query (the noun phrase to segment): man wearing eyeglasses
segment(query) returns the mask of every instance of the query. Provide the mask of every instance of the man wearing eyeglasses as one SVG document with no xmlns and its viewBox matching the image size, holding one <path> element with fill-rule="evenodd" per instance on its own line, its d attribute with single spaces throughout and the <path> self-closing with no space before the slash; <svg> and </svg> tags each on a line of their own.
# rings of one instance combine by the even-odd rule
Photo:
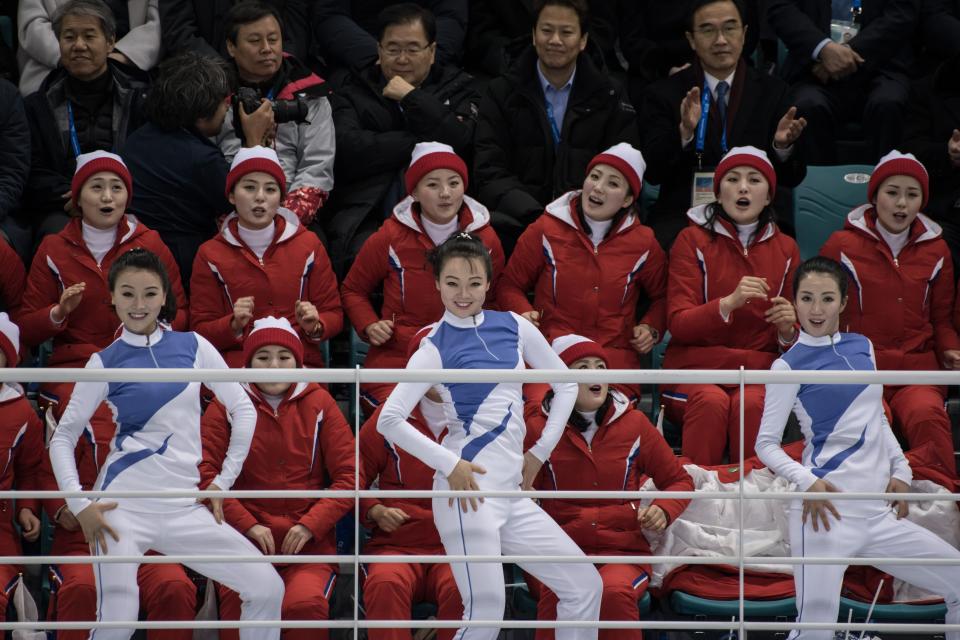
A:
<svg viewBox="0 0 960 640">
<path fill-rule="evenodd" d="M 910 84 L 909 74 L 914 55 L 913 45 L 920 3 L 916 0 L 770 0 L 767 17 L 777 36 L 786 44 L 789 53 L 783 68 L 784 79 L 793 84 L 798 110 L 810 123 L 805 143 L 810 163 L 831 164 L 837 161 L 837 140 L 843 123 L 862 122 L 869 150 L 863 162 L 872 164 L 900 143 Z"/>
<path fill-rule="evenodd" d="M 414 146 L 417 142 L 436 141 L 451 145 L 461 157 L 470 158 L 474 127 L 478 111 L 479 97 L 471 85 L 472 77 L 457 68 L 437 62 L 437 26 L 433 13 L 416 4 L 406 3 L 388 6 L 379 15 L 378 59 L 375 63 L 351 75 L 331 98 L 336 136 L 335 173 L 338 185 L 326 209 L 334 213 L 327 228 L 331 258 L 338 275 L 342 277 L 362 243 L 391 213 L 393 208 L 406 194 L 402 180 Z"/>
<path fill-rule="evenodd" d="M 694 0 L 686 37 L 695 59 L 691 65 L 650 86 L 641 110 L 639 123 L 643 154 L 648 163 L 645 178 L 653 184 L 660 184 L 660 194 L 646 221 L 664 247 L 669 247 L 676 236 L 688 223 L 686 212 L 691 206 L 714 200 L 712 175 L 715 167 L 730 148 L 749 145 L 765 150 L 774 164 L 779 185 L 791 187 L 800 183 L 805 175 L 805 165 L 796 143 L 805 125 L 788 100 L 788 87 L 782 80 L 759 72 L 746 64 L 741 56 L 748 25 L 744 24 L 741 0 Z"/>
</svg>

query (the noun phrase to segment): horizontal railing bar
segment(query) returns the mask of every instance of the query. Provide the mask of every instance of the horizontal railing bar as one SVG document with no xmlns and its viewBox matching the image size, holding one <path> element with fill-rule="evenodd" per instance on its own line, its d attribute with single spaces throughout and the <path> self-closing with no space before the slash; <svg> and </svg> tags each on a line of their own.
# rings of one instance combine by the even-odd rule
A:
<svg viewBox="0 0 960 640">
<path fill-rule="evenodd" d="M 0 368 L 0 382 L 58 382 L 85 381 L 116 382 L 134 380 L 161 382 L 283 382 L 384 383 L 401 381 L 414 382 L 524 382 L 602 382 L 639 384 L 691 383 L 739 384 L 741 375 L 740 370 L 628 370 L 624 369 L 594 370 L 554 370 L 534 369 L 509 371 L 476 369 L 463 370 L 349 369 L 153 369 L 140 368 L 118 369 L 54 368 Z M 789 371 L 745 370 L 743 376 L 746 384 L 787 383 L 847 384 L 897 384 L 960 385 L 960 371 Z"/>
<path fill-rule="evenodd" d="M 535 490 L 526 491 L 486 490 L 461 491 L 447 490 L 326 490 L 245 490 L 215 491 L 193 490 L 166 491 L 160 490 L 54 491 L 14 490 L 0 491 L 0 500 L 33 498 L 42 499 L 87 497 L 91 499 L 110 498 L 144 499 L 159 498 L 167 499 L 188 497 L 203 498 L 313 498 L 340 499 L 357 497 L 390 499 L 403 498 L 466 498 L 470 497 L 560 499 L 724 499 L 737 500 L 741 495 L 735 491 L 613 491 L 567 490 L 563 491 Z M 743 498 L 753 500 L 783 500 L 806 499 L 840 501 L 849 500 L 902 500 L 914 502 L 935 501 L 960 501 L 960 493 L 892 493 L 868 492 L 864 493 L 822 492 L 753 492 L 744 492 Z"/>
<path fill-rule="evenodd" d="M 634 563 L 640 557 L 645 564 L 736 565 L 741 559 L 737 556 L 674 556 L 608 555 L 573 556 L 549 555 L 442 555 L 438 554 L 406 555 L 336 555 L 332 554 L 310 555 L 229 555 L 202 554 L 190 555 L 138 556 L 134 555 L 96 556 L 57 555 L 37 556 L 0 556 L 0 564 L 29 565 L 60 564 L 149 564 L 217 562 L 222 563 L 271 563 L 284 564 L 335 563 L 354 559 L 361 564 L 408 563 L 430 563 L 434 564 L 457 563 L 560 563 L 565 564 L 588 563 Z M 960 558 L 866 558 L 820 557 L 814 558 L 745 556 L 742 563 L 747 566 L 794 565 L 888 565 L 960 566 Z"/>
<path fill-rule="evenodd" d="M 371 629 L 405 629 L 428 628 L 443 629 L 465 627 L 519 629 L 579 628 L 617 629 L 710 630 L 729 630 L 741 627 L 740 621 L 664 621 L 652 620 L 630 621 L 611 621 L 467 620 L 431 620 L 424 620 L 287 620 L 119 621 L 63 621 L 7 622 L 0 623 L 0 630 L 35 630 L 106 629 L 230 629 L 257 628 L 314 629 L 351 629 L 355 627 Z M 895 633 L 940 633 L 960 630 L 960 624 L 912 623 L 840 623 L 752 622 L 748 621 L 741 624 L 744 629 L 754 631 L 825 630 L 845 630 L 858 631 L 862 629 Z"/>
</svg>

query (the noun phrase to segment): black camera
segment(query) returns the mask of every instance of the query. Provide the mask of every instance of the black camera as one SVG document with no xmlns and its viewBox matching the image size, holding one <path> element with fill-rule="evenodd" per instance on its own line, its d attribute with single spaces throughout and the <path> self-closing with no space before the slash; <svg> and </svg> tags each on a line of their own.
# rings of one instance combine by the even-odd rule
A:
<svg viewBox="0 0 960 640">
<path fill-rule="evenodd" d="M 306 97 L 296 96 L 290 100 L 271 100 L 275 123 L 280 124 L 288 122 L 308 123 L 307 118 L 309 107 Z M 248 115 L 260 107 L 262 96 L 257 89 L 246 87 L 239 87 L 234 97 L 234 104 L 240 104 Z"/>
</svg>

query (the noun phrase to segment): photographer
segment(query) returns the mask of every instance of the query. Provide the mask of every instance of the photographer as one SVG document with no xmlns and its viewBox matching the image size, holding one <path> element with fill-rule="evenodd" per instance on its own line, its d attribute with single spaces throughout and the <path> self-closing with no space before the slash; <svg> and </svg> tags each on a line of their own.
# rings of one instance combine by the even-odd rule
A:
<svg viewBox="0 0 960 640">
<path fill-rule="evenodd" d="M 222 60 L 187 52 L 160 64 L 160 75 L 148 94 L 146 107 L 148 122 L 129 137 L 120 152 L 135 182 L 130 210 L 141 220 L 158 233 L 173 255 L 187 288 L 189 284 L 194 257 L 200 245 L 217 233 L 217 217 L 233 210 L 224 193 L 229 164 L 210 139 L 219 134 L 230 105 L 229 71 Z M 244 122 L 244 131 L 251 140 L 260 140 L 272 127 L 272 112 L 265 103 Z"/>
<path fill-rule="evenodd" d="M 216 141 L 227 160 L 231 162 L 240 147 L 261 144 L 275 147 L 289 185 L 289 191 L 283 205 L 297 214 L 304 225 L 309 225 L 324 204 L 333 186 L 333 166 L 335 147 L 334 127 L 325 82 L 294 57 L 283 53 L 283 27 L 279 13 L 273 6 L 257 1 L 246 1 L 233 6 L 226 16 L 227 51 L 235 63 L 239 84 L 232 117 L 228 115 L 225 124 Z M 242 139 L 236 132 L 236 125 L 247 120 L 263 98 L 271 102 L 275 126 L 274 133 L 265 140 Z"/>
</svg>

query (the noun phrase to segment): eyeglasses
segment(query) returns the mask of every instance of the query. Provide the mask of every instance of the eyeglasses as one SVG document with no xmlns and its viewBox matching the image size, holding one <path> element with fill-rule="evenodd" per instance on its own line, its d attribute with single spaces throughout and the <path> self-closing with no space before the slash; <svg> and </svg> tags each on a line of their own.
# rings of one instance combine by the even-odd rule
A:
<svg viewBox="0 0 960 640">
<path fill-rule="evenodd" d="M 431 48 L 432 43 L 425 46 L 422 46 L 418 44 L 413 44 L 402 47 L 395 45 L 389 45 L 386 47 L 381 46 L 379 47 L 382 53 L 389 57 L 394 58 L 400 57 L 403 53 L 410 57 L 414 57 L 419 55 Z"/>
<path fill-rule="evenodd" d="M 725 38 L 733 38 L 739 36 L 745 27 L 739 23 L 730 23 L 722 25 L 719 29 L 713 25 L 707 25 L 694 30 L 696 34 L 707 40 L 716 40 L 718 36 L 721 32 Z"/>
</svg>

